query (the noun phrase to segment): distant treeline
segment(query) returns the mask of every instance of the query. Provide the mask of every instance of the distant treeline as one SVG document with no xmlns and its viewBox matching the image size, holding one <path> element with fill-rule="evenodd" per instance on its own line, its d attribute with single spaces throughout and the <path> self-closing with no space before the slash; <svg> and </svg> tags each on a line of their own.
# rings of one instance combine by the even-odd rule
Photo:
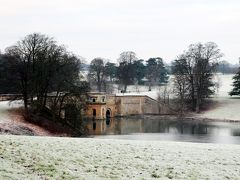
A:
<svg viewBox="0 0 240 180">
<path fill-rule="evenodd" d="M 236 74 L 238 72 L 239 64 L 232 64 L 226 61 L 220 61 L 219 63 L 218 61 L 217 72 L 224 74 Z"/>
<path fill-rule="evenodd" d="M 238 72 L 239 64 L 234 64 L 230 63 L 227 61 L 224 60 L 219 62 L 218 63 L 216 70 L 217 73 L 228 74 L 236 74 Z M 165 68 L 166 71 L 169 75 L 173 74 L 172 71 L 172 63 L 168 63 L 163 61 Z M 82 70 L 85 71 L 89 71 L 90 67 L 90 64 L 83 62 L 81 65 Z M 116 63 L 113 63 L 108 60 L 107 61 L 108 67 L 111 63 L 111 66 L 115 66 L 116 68 Z M 142 62 L 146 69 L 146 60 L 141 59 L 137 61 L 141 61 Z"/>
<path fill-rule="evenodd" d="M 121 53 L 118 59 L 118 64 L 108 62 L 103 58 L 96 58 L 92 60 L 88 68 L 88 80 L 91 84 L 91 88 L 92 87 L 96 86 L 96 90 L 101 91 L 107 91 L 108 88 L 107 85 L 109 81 L 117 84 L 122 85 L 122 91 L 125 92 L 127 91 L 127 86 L 135 84 L 143 84 L 148 85 L 150 91 L 152 85 L 160 85 L 168 82 L 168 75 L 169 73 L 161 57 L 149 58 L 146 62 L 142 59 L 138 59 L 135 53 L 131 51 L 126 51 Z"/>
<path fill-rule="evenodd" d="M 109 81 L 117 84 L 122 85 L 122 91 L 125 92 L 127 91 L 127 85 L 147 85 L 151 91 L 151 85 L 162 85 L 168 82 L 169 75 L 173 75 L 175 66 L 175 60 L 168 64 L 164 62 L 162 58 L 158 57 L 153 57 L 146 60 L 142 59 L 138 59 L 135 52 L 129 51 L 121 53 L 119 58 L 117 59 L 117 63 L 113 63 L 108 60 L 99 57 L 92 60 L 90 64 L 85 64 L 82 66 L 84 71 L 88 73 L 87 81 L 91 83 L 91 87 L 95 90 L 102 91 L 106 91 L 109 89 L 108 84 Z M 230 74 L 235 74 L 238 70 L 238 65 L 231 64 L 226 61 L 216 61 L 214 70 L 215 73 Z"/>
</svg>

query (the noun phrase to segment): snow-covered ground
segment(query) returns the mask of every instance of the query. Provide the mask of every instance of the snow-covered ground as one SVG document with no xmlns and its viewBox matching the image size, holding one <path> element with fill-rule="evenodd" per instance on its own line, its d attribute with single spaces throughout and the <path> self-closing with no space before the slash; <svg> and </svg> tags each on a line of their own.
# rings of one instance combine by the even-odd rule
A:
<svg viewBox="0 0 240 180">
<path fill-rule="evenodd" d="M 212 100 L 216 102 L 216 106 L 213 108 L 207 111 L 200 113 L 202 114 L 196 115 L 202 118 L 216 119 L 221 120 L 231 120 L 240 121 L 240 97 L 232 97 L 228 94 L 232 89 L 233 88 L 232 85 L 233 81 L 232 79 L 234 75 L 232 74 L 228 75 L 220 75 L 216 76 L 215 81 L 219 82 L 220 86 L 218 91 L 217 91 L 216 95 L 213 96 Z"/>
<path fill-rule="evenodd" d="M 16 108 L 22 106 L 22 102 L 20 101 L 16 101 L 12 102 L 8 101 L 0 101 L 0 123 L 6 123 L 11 122 L 11 119 L 9 115 L 8 110 L 10 110 L 12 108 Z"/>
<path fill-rule="evenodd" d="M 215 76 L 214 81 L 215 83 L 216 81 L 219 85 L 219 89 L 216 91 L 216 95 L 213 97 L 217 97 L 224 98 L 222 97 L 228 98 L 230 97 L 228 93 L 232 90 L 233 86 L 232 85 L 233 81 L 232 79 L 234 75 L 235 74 L 229 74 L 221 75 L 223 74 L 219 74 Z"/>
<path fill-rule="evenodd" d="M 43 128 L 28 122 L 26 122 L 21 114 L 14 113 L 13 110 L 16 108 L 23 107 L 23 102 L 20 100 L 16 100 L 18 101 L 0 101 L 0 134 L 9 134 L 28 135 L 50 135 L 48 136 L 55 135 L 51 133 Z"/>
<path fill-rule="evenodd" d="M 157 99 L 159 92 L 162 95 L 165 89 L 165 87 L 163 86 L 154 86 L 152 87 L 152 91 L 148 91 L 148 86 L 140 85 L 135 86 L 133 85 L 129 85 L 127 89 L 127 93 L 119 93 L 118 89 L 117 91 L 117 86 L 115 86 L 115 93 L 117 93 L 117 95 L 146 95 L 155 99 Z M 223 97 L 231 97 L 227 94 L 232 90 L 232 83 L 233 83 L 232 79 L 234 75 L 235 74 L 226 74 L 224 75 L 220 74 L 216 74 L 214 77 L 213 81 L 219 84 L 219 88 L 217 90 L 216 88 L 216 93 L 214 96 L 214 98 Z M 169 82 L 167 85 L 167 89 L 168 93 L 172 96 L 174 96 L 173 89 L 173 76 L 170 76 L 169 78 Z"/>
<path fill-rule="evenodd" d="M 96 139 L 60 138 L 42 137 L 9 136 L 0 136 L 0 179 L 152 179 L 156 178 L 167 179 L 239 179 L 240 175 L 240 145 L 235 145 L 202 144 L 173 142 L 151 141 L 110 140 Z"/>
<path fill-rule="evenodd" d="M 216 107 L 207 111 L 201 112 L 200 114 L 196 114 L 197 117 L 212 119 L 227 121 L 230 120 L 236 121 L 240 121 L 240 98 L 230 98 L 218 97 L 213 99 L 216 103 Z"/>
<path fill-rule="evenodd" d="M 168 95 L 169 93 L 169 96 L 173 96 L 173 76 L 170 76 L 169 79 L 169 84 L 168 82 L 167 86 L 153 86 L 151 87 L 151 91 L 149 91 L 149 87 L 145 85 L 129 85 L 127 88 L 127 93 L 120 93 L 120 89 L 119 91 L 116 84 L 115 86 L 115 91 L 116 95 L 120 96 L 129 95 L 145 95 L 157 100 L 159 94 L 162 95 L 164 94 L 164 90 Z"/>
</svg>

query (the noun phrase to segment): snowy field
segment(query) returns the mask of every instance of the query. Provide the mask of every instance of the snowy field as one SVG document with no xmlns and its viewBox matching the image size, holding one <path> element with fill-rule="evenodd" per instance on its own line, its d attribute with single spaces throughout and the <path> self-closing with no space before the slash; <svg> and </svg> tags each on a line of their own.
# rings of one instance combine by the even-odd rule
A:
<svg viewBox="0 0 240 180">
<path fill-rule="evenodd" d="M 2 136 L 0 138 L 0 179 L 94 179 L 156 179 L 154 178 L 168 179 L 239 179 L 240 175 L 240 145 L 235 145 L 203 144 L 172 142 L 144 141 L 115 140 L 64 138 L 12 136 Z"/>
<path fill-rule="evenodd" d="M 148 86 L 140 85 L 129 85 L 127 89 L 127 93 L 122 94 L 121 92 L 120 94 L 118 89 L 117 91 L 117 86 L 115 86 L 115 93 L 117 93 L 117 95 L 146 95 L 154 99 L 157 99 L 159 92 L 162 96 L 165 89 L 165 87 L 163 86 L 154 86 L 150 89 L 152 89 L 152 91 L 148 91 Z M 234 75 L 235 74 L 226 74 L 224 75 L 220 74 L 216 74 L 214 77 L 213 81 L 218 84 L 219 84 L 219 88 L 217 90 L 216 88 L 216 93 L 214 96 L 214 98 L 223 97 L 231 97 L 227 94 L 232 90 L 233 87 L 232 86 L 233 81 L 232 79 Z M 170 76 L 169 78 L 169 82 L 167 85 L 167 89 L 168 93 L 170 96 L 174 96 L 173 89 L 173 76 Z"/>
<path fill-rule="evenodd" d="M 240 121 L 240 97 L 234 96 L 236 97 L 232 97 L 227 94 L 232 90 L 232 77 L 235 76 L 231 74 L 229 75 L 220 75 L 215 78 L 215 81 L 219 82 L 220 86 L 219 90 L 217 91 L 216 95 L 213 96 L 212 100 L 216 102 L 216 107 L 209 110 L 198 115 L 196 115 L 202 118 L 216 119 L 221 120 L 231 120 Z"/>
</svg>

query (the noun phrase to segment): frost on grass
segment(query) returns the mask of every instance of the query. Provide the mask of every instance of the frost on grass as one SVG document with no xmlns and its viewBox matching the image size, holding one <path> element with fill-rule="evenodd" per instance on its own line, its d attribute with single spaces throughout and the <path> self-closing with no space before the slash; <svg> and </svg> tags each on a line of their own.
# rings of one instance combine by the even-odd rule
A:
<svg viewBox="0 0 240 180">
<path fill-rule="evenodd" d="M 108 140 L 98 139 L 85 139 L 38 137 L 12 136 L 0 136 L 0 179 L 94 179 L 155 179 L 159 178 L 164 179 L 238 179 L 240 176 L 240 145 L 203 144 L 171 142 L 151 141 Z"/>
</svg>

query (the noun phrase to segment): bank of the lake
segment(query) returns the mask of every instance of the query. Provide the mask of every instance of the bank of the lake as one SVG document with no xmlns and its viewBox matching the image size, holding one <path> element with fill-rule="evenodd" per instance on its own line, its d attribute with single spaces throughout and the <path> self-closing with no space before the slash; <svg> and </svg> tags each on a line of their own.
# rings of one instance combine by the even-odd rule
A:
<svg viewBox="0 0 240 180">
<path fill-rule="evenodd" d="M 12 136 L 2 135 L 0 138 L 0 179 L 94 179 L 152 179 L 156 178 L 169 179 L 238 179 L 240 176 L 240 145 L 235 145 L 211 144 L 174 142 L 154 141 L 106 140 L 94 139 L 67 138 Z"/>
</svg>

